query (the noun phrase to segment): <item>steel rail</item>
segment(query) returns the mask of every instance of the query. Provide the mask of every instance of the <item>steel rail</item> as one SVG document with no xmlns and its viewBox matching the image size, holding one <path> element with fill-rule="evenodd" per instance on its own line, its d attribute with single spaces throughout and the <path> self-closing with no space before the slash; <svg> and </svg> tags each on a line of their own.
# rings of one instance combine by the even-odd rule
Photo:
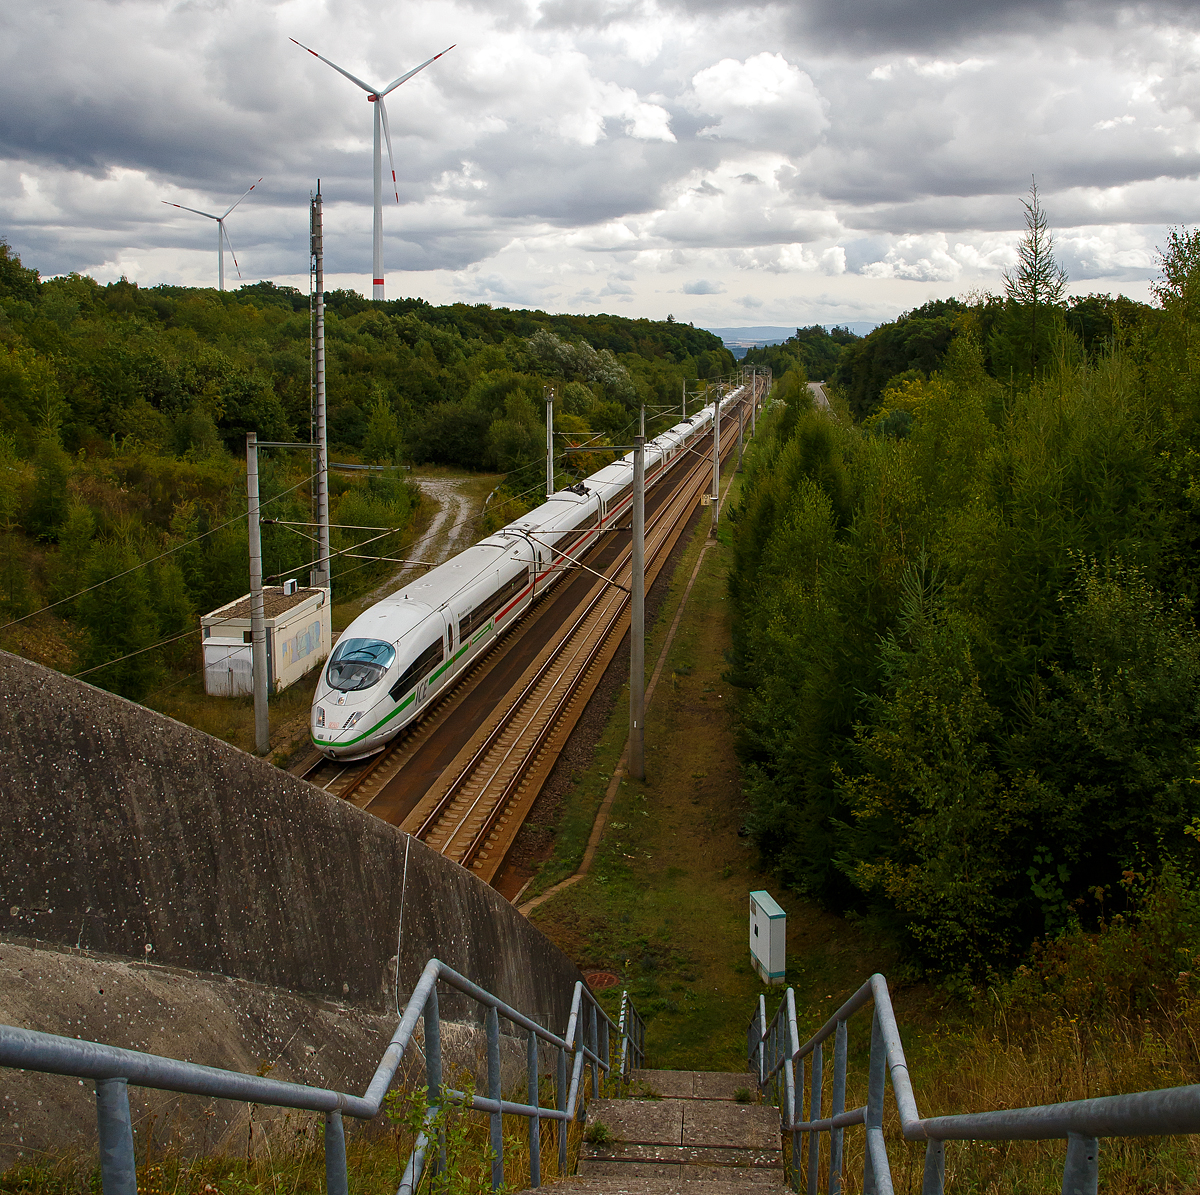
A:
<svg viewBox="0 0 1200 1195">
<path fill-rule="evenodd" d="M 603 651 L 610 635 L 631 605 L 628 592 L 622 591 L 622 595 L 609 610 L 601 614 L 602 625 L 598 631 L 593 631 L 568 663 L 570 668 L 580 651 L 587 650 L 586 658 L 571 674 L 566 688 L 559 692 L 554 709 L 537 732 L 532 743 L 525 746 L 526 762 L 510 777 L 460 860 L 463 866 L 470 866 L 478 853 L 482 850 L 495 826 L 501 819 L 508 805 L 542 747 L 555 731 L 562 713 L 569 705 L 596 660 Z M 532 724 L 543 706 L 555 693 L 553 687 L 527 721 Z M 514 743 L 494 771 L 492 779 L 519 745 L 519 741 Z M 461 821 L 462 825 L 486 792 L 485 787 Z M 665 534 L 652 551 L 655 559 L 666 538 Z M 686 508 L 689 502 L 681 501 L 679 505 Z"/>
<path fill-rule="evenodd" d="M 513 741 L 467 809 L 460 814 L 437 849 L 446 855 L 515 751 L 523 750 L 523 757 L 492 805 L 459 862 L 469 868 L 504 814 L 546 740 L 555 732 L 559 721 L 629 605 L 629 595 L 622 589 L 618 600 L 607 584 L 597 589 L 582 612 L 479 747 L 463 767 L 416 832 L 421 838 L 431 835 L 464 787 L 474 778 L 480 766 L 504 736 L 518 724 Z M 650 557 L 655 561 L 682 513 L 694 503 L 697 493 L 691 492 L 706 471 L 704 464 L 693 466 L 653 518 L 651 530 L 659 533 Z M 532 745 L 520 737 L 532 724 L 557 691 L 554 709 L 536 733 Z M 632 549 L 630 545 L 610 567 L 606 581 L 621 575 L 631 560 Z M 557 672 L 564 676 L 585 648 L 588 654 L 582 665 L 570 674 L 566 690 L 556 690 Z M 551 688 L 532 712 L 521 708 L 549 677 Z M 564 668 L 563 658 L 580 634 L 585 637 Z M 735 420 L 736 401 L 722 411 L 723 423 Z M 684 458 L 681 452 L 665 468 Z M 595 627 L 597 609 L 601 626 Z M 733 451 L 732 441 L 726 455 Z"/>
<path fill-rule="evenodd" d="M 478 675 L 482 667 L 495 661 L 497 647 L 510 647 L 518 637 L 512 633 L 534 615 L 539 615 L 546 609 L 540 598 L 552 595 L 552 587 L 548 587 L 518 617 L 506 630 L 502 636 L 494 637 L 487 649 L 476 658 L 468 670 L 451 685 L 441 690 L 427 705 L 419 719 L 406 726 L 376 754 L 361 762 L 362 766 L 346 784 L 330 793 L 347 800 L 405 745 L 411 742 L 413 734 L 431 727 L 435 711 L 442 716 L 453 703 L 465 695 L 464 685 Z M 298 777 L 328 791 L 358 761 L 331 760 L 321 754 Z M 628 559 L 630 549 L 626 548 L 614 564 L 609 576 L 598 574 L 608 584 Z M 696 452 L 693 448 L 686 446 L 678 450 L 676 457 L 663 465 L 663 472 L 670 471 L 686 452 Z M 317 776 L 323 769 L 332 767 L 339 763 L 343 764 L 341 770 L 323 783 Z M 610 532 L 624 529 L 614 525 L 597 531 Z M 685 487 L 696 475 L 695 470 L 684 482 Z M 711 457 L 703 456 L 702 463 L 711 464 Z M 559 577 L 564 576 L 571 570 L 565 567 Z M 698 438 L 702 442 L 709 433 L 705 433 Z"/>
<path fill-rule="evenodd" d="M 623 571 L 632 557 L 631 546 L 621 548 L 617 558 L 607 571 L 603 582 L 587 600 L 587 604 L 517 696 L 507 703 L 508 707 L 500 719 L 456 776 L 414 833 L 424 840 L 440 820 L 476 770 L 517 718 L 521 706 L 535 691 L 542 682 L 560 663 L 573 638 L 590 618 L 598 606 L 612 597 L 609 582 Z M 679 516 L 676 506 L 687 506 L 694 498 L 678 499 L 703 471 L 703 466 L 695 466 L 691 472 L 684 475 L 684 480 L 653 517 L 652 530 L 656 530 L 666 521 L 673 523 Z M 458 826 L 451 833 L 451 838 L 457 837 Z"/>
</svg>

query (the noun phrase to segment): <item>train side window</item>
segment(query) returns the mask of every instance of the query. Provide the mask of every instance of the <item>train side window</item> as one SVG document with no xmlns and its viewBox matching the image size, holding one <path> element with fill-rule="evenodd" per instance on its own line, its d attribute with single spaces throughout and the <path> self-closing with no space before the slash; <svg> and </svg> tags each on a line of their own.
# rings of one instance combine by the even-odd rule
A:
<svg viewBox="0 0 1200 1195">
<path fill-rule="evenodd" d="M 464 614 L 459 620 L 459 631 L 460 641 L 464 641 L 477 629 L 482 626 L 528 584 L 528 574 L 522 571 L 492 594 L 485 598 L 472 610 Z"/>
<path fill-rule="evenodd" d="M 394 701 L 399 701 L 403 694 L 415 686 L 417 682 L 425 676 L 444 660 L 444 639 L 440 639 L 423 651 L 404 672 L 388 692 Z"/>
</svg>

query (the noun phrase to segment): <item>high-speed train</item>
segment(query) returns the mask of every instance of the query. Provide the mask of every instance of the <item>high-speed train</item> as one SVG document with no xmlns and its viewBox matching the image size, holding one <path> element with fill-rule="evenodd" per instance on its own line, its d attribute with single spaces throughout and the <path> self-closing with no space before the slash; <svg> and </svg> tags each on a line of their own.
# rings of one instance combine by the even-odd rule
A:
<svg viewBox="0 0 1200 1195">
<path fill-rule="evenodd" d="M 373 754 L 421 714 L 432 697 L 449 686 L 519 618 L 532 602 L 572 567 L 572 560 L 594 546 L 602 532 L 619 521 L 632 507 L 633 453 L 557 493 L 543 504 L 394 593 L 359 616 L 343 631 L 318 683 L 311 712 L 310 731 L 314 745 L 331 758 L 353 760 Z M 645 445 L 645 485 L 650 489 L 712 425 L 716 405 L 710 405 Z M 741 395 L 737 389 L 723 402 L 724 407 Z"/>
</svg>

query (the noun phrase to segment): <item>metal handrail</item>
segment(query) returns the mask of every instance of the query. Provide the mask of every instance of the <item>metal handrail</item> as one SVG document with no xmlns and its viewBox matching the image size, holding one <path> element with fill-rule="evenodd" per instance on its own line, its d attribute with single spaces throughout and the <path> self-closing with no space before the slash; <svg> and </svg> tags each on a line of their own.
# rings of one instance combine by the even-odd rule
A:
<svg viewBox="0 0 1200 1195">
<path fill-rule="evenodd" d="M 632 1069 L 639 1069 L 645 1065 L 645 1022 L 632 1003 L 627 991 L 623 991 L 620 1008 L 619 1023 L 619 1032 L 621 1040 L 620 1075 L 623 1080 L 629 1079 Z"/>
<path fill-rule="evenodd" d="M 876 973 L 859 988 L 808 1041 L 800 1044 L 793 991 L 790 987 L 769 1025 L 763 995 L 747 1029 L 747 1058 L 763 1092 L 769 1089 L 782 1114 L 783 1128 L 792 1138 L 793 1186 L 800 1191 L 801 1134 L 808 1134 L 807 1195 L 818 1195 L 821 1133 L 830 1137 L 828 1195 L 841 1195 L 843 1130 L 859 1123 L 866 1127 L 863 1195 L 894 1195 L 883 1129 L 884 1078 L 889 1075 L 904 1138 L 927 1143 L 921 1195 L 942 1195 L 944 1188 L 944 1142 L 951 1140 L 1024 1140 L 1067 1139 L 1063 1194 L 1095 1195 L 1098 1188 L 1098 1138 L 1200 1133 L 1200 1085 L 1087 1099 L 1034 1107 L 925 1118 L 919 1114 L 886 980 Z M 845 1110 L 848 1019 L 870 1001 L 873 1005 L 867 1104 Z M 833 1078 L 826 1117 L 822 1080 L 824 1044 L 834 1037 Z M 803 1118 L 806 1081 L 808 1118 Z"/>
<path fill-rule="evenodd" d="M 131 1085 L 263 1105 L 323 1112 L 327 1190 L 330 1195 L 348 1195 L 343 1113 L 367 1121 L 379 1113 L 419 1021 L 423 1021 L 428 1109 L 397 1195 L 411 1195 L 419 1182 L 441 1103 L 475 1108 L 490 1115 L 493 1191 L 504 1183 L 502 1117 L 507 1114 L 528 1117 L 532 1187 L 540 1187 L 540 1121 L 558 1121 L 559 1174 L 566 1174 L 568 1122 L 585 1118 L 588 1095 L 580 1081 L 585 1060 L 591 1071 L 590 1098 L 600 1093 L 600 1071 L 611 1073 L 609 1028 L 618 1029 L 624 1058 L 630 1042 L 624 1030 L 615 1024 L 582 981 L 575 983 L 566 1034 L 556 1035 L 434 957 L 427 963 L 363 1096 L 241 1073 L 82 1040 L 0 1024 L 0 1066 L 95 1079 L 103 1195 L 137 1195 L 135 1161 L 127 1086 Z M 458 1091 L 443 1085 L 438 986 L 442 982 L 484 1006 L 487 1047 L 487 1094 Z M 499 1019 L 503 1017 L 526 1033 L 528 1104 L 502 1098 Z M 541 1107 L 539 1091 L 540 1050 L 545 1046 L 557 1052 L 556 1108 Z M 566 1080 L 568 1054 L 574 1054 L 574 1065 L 569 1092 Z"/>
</svg>

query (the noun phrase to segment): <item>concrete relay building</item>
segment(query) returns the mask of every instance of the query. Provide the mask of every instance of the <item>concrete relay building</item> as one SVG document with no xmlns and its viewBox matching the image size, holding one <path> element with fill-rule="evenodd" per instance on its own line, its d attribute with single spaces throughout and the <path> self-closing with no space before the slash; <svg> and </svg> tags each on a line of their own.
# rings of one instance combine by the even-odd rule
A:
<svg viewBox="0 0 1200 1195">
<path fill-rule="evenodd" d="M 331 650 L 330 590 L 323 588 L 298 588 L 292 583 L 264 588 L 263 593 L 267 646 L 269 692 L 281 692 L 325 659 Z M 201 617 L 206 693 L 219 696 L 253 695 L 253 683 L 250 596 L 246 595 Z"/>
</svg>

